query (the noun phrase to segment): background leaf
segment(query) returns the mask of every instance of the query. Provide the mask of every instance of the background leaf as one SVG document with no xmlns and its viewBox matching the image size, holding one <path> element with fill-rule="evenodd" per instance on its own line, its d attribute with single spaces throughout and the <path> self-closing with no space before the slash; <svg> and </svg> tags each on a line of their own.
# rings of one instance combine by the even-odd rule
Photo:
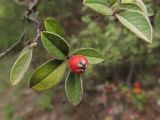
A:
<svg viewBox="0 0 160 120">
<path fill-rule="evenodd" d="M 158 11 L 157 12 L 155 16 L 154 21 L 155 29 L 158 31 L 160 31 L 160 10 Z"/>
<path fill-rule="evenodd" d="M 136 3 L 136 0 L 121 0 L 121 3 Z"/>
<path fill-rule="evenodd" d="M 141 13 L 136 11 L 127 11 L 123 12 L 119 14 L 116 15 L 116 16 L 122 24 L 133 32 L 141 38 L 148 42 L 152 42 L 152 27 L 147 17 Z"/>
<path fill-rule="evenodd" d="M 69 46 L 67 42 L 61 37 L 60 36 L 53 33 L 47 32 L 43 32 L 41 35 L 41 37 L 43 44 L 49 53 L 59 59 L 64 59 L 68 56 L 69 52 Z"/>
<path fill-rule="evenodd" d="M 20 55 L 13 66 L 11 72 L 10 77 L 10 81 L 12 85 L 16 85 L 17 84 L 21 81 L 24 76 L 25 72 L 27 71 L 31 61 L 32 57 L 32 49 L 26 48 L 24 48 L 20 54 Z"/>
<path fill-rule="evenodd" d="M 120 9 L 127 10 L 133 10 L 137 11 L 142 12 L 141 8 L 135 4 L 133 3 L 123 3 L 120 5 Z"/>
<path fill-rule="evenodd" d="M 136 4 L 146 16 L 147 18 L 148 16 L 148 14 L 146 6 L 143 1 L 144 0 L 122 0 L 121 3 L 125 3 Z"/>
<path fill-rule="evenodd" d="M 40 66 L 34 73 L 31 78 L 30 85 L 30 87 L 34 89 L 35 90 L 40 91 L 48 89 L 53 87 L 58 84 L 61 80 L 65 72 L 66 68 L 66 62 L 65 62 L 62 60 L 54 59 L 56 60 L 52 60 Z"/>
<path fill-rule="evenodd" d="M 92 9 L 95 10 L 95 11 L 105 15 L 112 15 L 113 11 L 112 10 L 108 5 L 107 2 L 108 4 L 108 0 L 84 0 L 83 4 Z"/>
<path fill-rule="evenodd" d="M 74 105 L 78 105 L 80 102 L 82 98 L 83 91 L 83 87 L 82 80 L 79 74 L 76 74 L 72 72 L 70 72 L 67 77 L 66 79 L 65 86 L 66 96 L 67 94 L 68 99 L 70 102 L 70 103 Z"/>
<path fill-rule="evenodd" d="M 102 54 L 95 49 L 91 48 L 85 48 L 81 49 L 75 52 L 74 55 L 82 55 L 86 56 L 90 64 L 96 64 L 101 62 L 104 61 L 104 58 Z"/>
<path fill-rule="evenodd" d="M 109 5 L 111 5 L 111 6 L 115 4 L 117 1 L 118 0 L 108 0 Z"/>
<path fill-rule="evenodd" d="M 136 0 L 136 3 L 141 9 L 146 16 L 147 18 L 149 16 L 147 10 L 147 9 L 143 1 L 141 0 Z"/>
<path fill-rule="evenodd" d="M 45 22 L 45 27 L 48 32 L 51 32 L 57 34 L 62 37 L 65 38 L 66 37 L 65 32 L 61 24 L 60 23 L 60 22 L 53 18 L 50 17 L 46 19 Z"/>
</svg>

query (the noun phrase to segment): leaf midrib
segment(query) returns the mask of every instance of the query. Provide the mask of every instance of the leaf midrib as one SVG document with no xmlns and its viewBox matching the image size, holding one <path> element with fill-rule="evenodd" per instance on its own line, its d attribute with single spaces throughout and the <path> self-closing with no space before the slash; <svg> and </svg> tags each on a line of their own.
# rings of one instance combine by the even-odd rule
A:
<svg viewBox="0 0 160 120">
<path fill-rule="evenodd" d="M 56 48 L 59 53 L 61 53 L 61 60 L 63 55 L 63 58 L 67 57 L 66 56 L 60 49 L 60 48 L 55 45 L 54 44 L 54 43 L 52 43 L 52 41 L 51 42 L 44 34 L 45 39 L 47 39 L 47 40 L 53 44 L 51 45 L 54 45 L 55 49 Z M 44 47 L 48 50 L 46 51 L 49 51 L 49 54 L 50 52 L 47 48 L 46 46 Z M 43 42 L 44 42 L 44 41 L 43 40 Z M 51 53 L 51 55 L 52 55 L 52 54 Z"/>
<path fill-rule="evenodd" d="M 41 77 L 43 78 L 38 80 L 40 81 L 36 81 L 31 87 L 33 87 L 37 84 L 44 80 L 45 79 L 51 74 L 60 66 L 62 65 L 62 63 L 60 64 L 54 69 L 47 74 L 43 77 Z"/>
</svg>

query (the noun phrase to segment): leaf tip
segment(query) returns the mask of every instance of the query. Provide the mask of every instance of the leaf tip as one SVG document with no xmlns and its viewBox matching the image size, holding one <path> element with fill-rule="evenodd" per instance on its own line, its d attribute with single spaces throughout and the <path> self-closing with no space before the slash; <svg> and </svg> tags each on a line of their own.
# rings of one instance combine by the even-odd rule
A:
<svg viewBox="0 0 160 120">
<path fill-rule="evenodd" d="M 74 106 L 75 106 L 79 105 L 81 101 L 77 103 L 76 102 L 74 103 L 75 102 L 70 103 Z"/>
<path fill-rule="evenodd" d="M 46 21 L 54 18 L 51 17 L 47 17 L 45 20 L 46 20 Z"/>
<path fill-rule="evenodd" d="M 152 40 L 148 41 L 147 42 L 151 44 L 152 44 Z"/>
</svg>

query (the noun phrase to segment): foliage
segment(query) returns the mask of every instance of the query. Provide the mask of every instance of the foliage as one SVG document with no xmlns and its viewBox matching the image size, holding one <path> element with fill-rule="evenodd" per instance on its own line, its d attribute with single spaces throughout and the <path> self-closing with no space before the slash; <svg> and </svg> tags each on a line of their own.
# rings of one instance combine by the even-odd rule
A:
<svg viewBox="0 0 160 120">
<path fill-rule="evenodd" d="M 90 48 L 85 48 L 81 49 L 75 52 L 74 55 L 80 55 L 78 54 L 86 56 L 90 64 L 95 64 L 103 62 L 104 58 L 102 54 L 101 56 L 101 52 L 100 54 L 96 49 Z"/>
<path fill-rule="evenodd" d="M 138 36 L 148 42 L 152 42 L 152 27 L 149 21 L 148 15 L 145 4 L 140 0 L 136 0 L 131 2 L 126 0 L 122 1 L 118 0 L 116 3 L 111 6 L 110 5 L 110 1 L 106 0 L 100 0 L 102 1 L 94 0 L 84 0 L 84 5 L 85 5 L 96 11 L 105 15 L 115 15 L 122 24 L 133 32 Z M 139 7 L 139 9 L 138 10 L 131 7 L 129 6 L 132 5 L 132 4 L 137 7 Z M 125 6 L 121 7 L 124 3 Z M 139 10 L 140 8 L 141 10 L 140 12 Z M 130 5 L 127 4 L 130 3 Z M 127 10 L 126 8 L 127 6 Z M 140 19 L 137 19 L 138 18 Z"/>
<path fill-rule="evenodd" d="M 43 44 L 49 53 L 50 53 L 58 59 L 55 59 L 52 61 L 43 65 L 39 68 L 36 71 L 33 75 L 31 79 L 31 87 L 36 90 L 44 90 L 52 87 L 58 84 L 60 80 L 61 80 L 65 70 L 66 66 L 66 60 L 70 57 L 69 54 L 69 48 L 68 44 L 63 38 L 66 38 L 66 37 L 63 36 L 64 31 L 63 29 L 58 22 L 54 19 L 47 18 L 45 22 L 46 28 L 47 32 L 43 32 L 41 37 L 43 42 Z M 65 86 L 66 90 L 66 93 L 68 97 L 70 102 L 74 105 L 76 105 L 80 102 L 82 94 L 82 92 L 81 92 L 77 92 L 80 94 L 70 94 L 71 91 L 79 91 L 77 86 L 76 88 L 75 85 L 82 86 L 82 81 L 81 79 L 79 83 L 77 79 L 78 78 L 81 76 L 78 74 L 70 72 L 73 74 L 71 74 L 67 77 Z M 99 61 L 95 63 L 97 63 L 102 62 L 103 57 L 100 53 L 95 50 L 91 49 L 86 49 L 85 51 L 77 52 L 77 54 L 81 55 L 89 56 L 91 55 L 94 59 L 90 59 L 88 60 L 92 62 L 90 63 L 94 63 L 91 61 Z M 68 82 L 69 79 L 70 81 L 70 76 L 71 76 L 71 80 L 75 81 L 73 83 L 77 82 L 77 84 L 66 84 L 71 82 L 72 81 Z M 101 59 L 101 61 L 95 60 L 97 59 Z M 87 52 L 88 51 L 89 53 L 87 54 L 83 54 Z M 82 87 L 80 87 L 80 90 L 82 91 Z M 73 76 L 78 76 L 76 77 L 72 77 Z M 59 59 L 61 59 L 62 60 L 57 60 Z M 62 36 L 64 37 L 62 38 L 63 37 L 59 37 Z"/>
<path fill-rule="evenodd" d="M 80 75 L 76 74 L 75 74 L 72 72 L 70 72 L 67 77 L 66 80 L 65 84 L 65 88 L 66 94 L 70 102 L 74 105 L 78 105 L 80 102 L 82 97 L 83 91 L 83 83 Z"/>
<path fill-rule="evenodd" d="M 19 57 L 15 63 L 11 71 L 10 80 L 11 80 L 11 84 L 14 85 L 15 85 L 20 82 L 20 81 L 24 76 L 24 75 L 28 69 L 29 66 L 32 58 L 32 49 L 26 48 L 24 48 L 20 54 Z"/>
<path fill-rule="evenodd" d="M 80 33 L 76 37 L 72 36 L 71 42 L 71 46 L 69 46 L 66 40 L 67 39 L 65 31 L 60 23 L 55 19 L 50 17 L 45 20 L 45 27 L 46 31 L 43 31 L 41 35 L 42 42 L 47 52 L 55 58 L 49 61 L 37 68 L 37 69 L 33 74 L 30 82 L 30 86 L 35 90 L 39 91 L 51 88 L 58 84 L 61 80 L 63 78 L 68 60 L 72 55 L 78 54 L 86 56 L 90 64 L 96 64 L 101 62 L 105 59 L 107 61 L 103 65 L 103 67 L 108 66 L 114 66 L 123 65 L 127 63 L 132 64 L 137 64 L 141 63 L 147 66 L 150 64 L 155 64 L 157 59 L 157 54 L 151 55 L 160 44 L 155 41 L 152 45 L 148 45 L 138 40 L 141 38 L 148 42 L 152 43 L 152 36 L 155 40 L 159 38 L 157 32 L 158 34 L 159 28 L 154 27 L 159 25 L 159 14 L 158 10 L 154 10 L 152 6 L 153 2 L 149 1 L 148 0 L 146 5 L 141 1 L 135 0 L 131 1 L 123 0 L 123 4 L 119 1 L 103 0 L 86 0 L 82 3 L 99 13 L 100 13 L 106 16 L 101 16 L 96 20 L 92 19 L 92 13 L 87 13 L 88 9 L 84 8 L 83 12 L 88 14 L 83 16 L 83 22 L 87 24 Z M 81 75 L 70 72 L 66 80 L 66 93 L 69 100 L 73 105 L 77 105 L 80 101 L 82 97 L 82 84 Z M 149 20 L 149 16 L 153 16 L 156 15 L 154 20 L 151 19 L 151 23 L 153 20 L 155 25 L 153 28 L 156 28 L 156 32 L 152 34 L 152 26 Z M 17 65 L 22 67 L 30 64 L 30 59 L 28 62 L 26 57 L 23 61 L 27 61 L 22 63 L 17 60 Z M 71 54 L 70 51 L 70 47 L 80 46 L 79 45 L 86 48 L 79 49 Z M 23 75 L 27 69 L 25 68 L 20 75 L 21 80 Z M 20 80 L 15 79 L 11 81 L 19 82 Z M 134 36 L 128 29 L 136 34 Z M 100 50 L 102 52 L 99 52 L 93 48 Z M 104 58 L 101 53 L 105 54 L 105 58 Z M 142 59 L 141 55 L 146 55 Z M 117 19 L 121 24 L 117 23 Z M 12 69 L 20 69 L 15 67 Z M 122 27 L 123 24 L 126 28 Z M 150 55 L 152 57 L 147 57 Z M 98 74 L 101 75 L 101 73 Z"/>
<path fill-rule="evenodd" d="M 65 39 L 66 38 L 62 27 L 58 21 L 52 18 L 47 18 L 45 21 L 45 26 L 47 31 L 43 31 L 41 35 L 41 38 L 44 46 L 48 52 L 56 58 L 50 61 L 45 63 L 35 70 L 31 78 L 30 85 L 30 87 L 34 89 L 35 90 L 40 91 L 48 89 L 53 87 L 57 85 L 61 80 L 65 72 L 66 67 L 66 63 L 70 57 L 71 55 L 69 57 L 69 46 Z M 12 85 L 14 85 L 18 83 L 23 77 L 25 72 L 26 72 L 31 61 L 32 55 L 32 49 L 30 47 L 26 48 L 21 52 L 19 57 L 15 63 L 11 72 L 11 79 Z M 73 73 L 69 75 L 66 80 L 67 81 L 65 85 L 66 91 L 67 97 L 68 95 L 69 100 L 73 105 L 77 105 L 80 101 L 83 93 L 79 91 L 78 87 L 75 87 L 75 85 L 82 86 L 82 81 L 81 79 L 79 83 L 77 79 L 81 76 L 78 74 L 70 72 Z M 95 64 L 102 62 L 104 59 L 102 55 L 96 50 L 91 48 L 85 49 L 83 49 L 79 50 L 75 53 L 72 55 L 76 54 L 83 55 L 87 57 L 90 63 Z M 73 92 L 70 91 L 78 91 L 79 94 L 69 94 Z M 70 79 L 73 80 L 73 84 L 70 84 Z M 80 91 L 82 91 L 82 87 L 80 87 Z M 77 84 L 74 84 L 76 80 Z"/>
<path fill-rule="evenodd" d="M 31 78 L 30 85 L 30 87 L 34 89 L 35 90 L 39 90 L 39 91 L 51 88 L 57 85 L 61 80 L 63 75 L 64 75 L 66 68 L 66 63 L 64 61 L 56 59 L 52 60 L 42 65 L 38 68 L 37 69 L 34 73 Z"/>
<path fill-rule="evenodd" d="M 160 18 L 157 14 L 158 14 L 159 8 L 155 7 L 158 6 L 152 2 L 154 1 L 146 2 L 146 3 L 149 15 L 153 15 L 152 16 L 151 22 L 152 21 L 156 19 L 157 22 L 153 23 L 153 27 L 154 31 L 153 35 L 154 41 L 152 44 L 146 44 L 143 42 L 141 42 L 137 36 L 133 34 L 127 29 L 123 27 L 118 23 L 116 18 L 112 16 L 103 17 L 99 15 L 95 17 L 95 13 L 91 13 L 90 10 L 86 9 L 86 7 L 83 7 L 83 12 L 86 13 L 82 18 L 83 22 L 85 23 L 85 27 L 77 34 L 71 36 L 72 41 L 71 39 L 72 46 L 77 47 L 83 46 L 84 47 L 95 47 L 95 45 L 97 49 L 101 51 L 105 58 L 106 63 L 105 61 L 100 67 L 94 68 L 91 72 L 90 76 L 96 75 L 99 79 L 105 79 L 106 81 L 107 72 L 104 76 L 104 72 L 98 72 L 100 69 L 104 69 L 104 71 L 108 70 L 112 72 L 121 72 L 121 70 L 125 71 L 129 71 L 132 64 L 136 65 L 136 76 L 137 74 L 145 72 L 144 70 L 152 69 L 152 66 L 156 65 L 158 63 L 159 53 L 158 51 L 159 47 L 159 37 L 158 35 L 160 26 L 157 31 L 156 29 L 159 24 L 157 17 L 158 18 Z M 140 78 L 143 82 L 144 77 Z M 108 75 L 112 74 L 109 71 Z M 81 38 L 81 41 L 77 40 Z M 146 82 L 145 80 L 144 83 Z"/>
</svg>

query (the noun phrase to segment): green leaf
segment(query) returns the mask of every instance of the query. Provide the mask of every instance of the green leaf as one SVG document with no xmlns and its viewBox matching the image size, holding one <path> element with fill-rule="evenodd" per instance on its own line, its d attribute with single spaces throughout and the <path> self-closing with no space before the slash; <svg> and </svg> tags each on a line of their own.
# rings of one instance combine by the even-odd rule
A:
<svg viewBox="0 0 160 120">
<path fill-rule="evenodd" d="M 66 68 L 66 62 L 65 62 L 62 60 L 54 59 L 56 60 L 52 60 L 46 63 L 45 63 L 38 68 L 37 69 L 32 76 L 30 82 L 30 87 L 35 90 L 40 91 L 44 90 L 49 89 L 57 85 L 61 80 L 65 72 Z"/>
<path fill-rule="evenodd" d="M 147 9 L 143 1 L 141 0 L 136 0 L 136 3 L 141 9 L 146 16 L 147 18 L 149 16 L 147 10 Z"/>
<path fill-rule="evenodd" d="M 10 76 L 10 81 L 12 85 L 16 85 L 17 84 L 21 81 L 24 76 L 24 75 L 28 69 L 29 66 L 32 58 L 32 49 L 26 48 L 24 48 L 20 54 L 18 58 L 12 68 Z"/>
<path fill-rule="evenodd" d="M 136 0 L 121 0 L 121 3 L 136 3 Z"/>
<path fill-rule="evenodd" d="M 82 98 L 83 92 L 83 85 L 82 80 L 79 74 L 76 74 L 72 72 L 70 72 L 67 77 L 66 79 L 65 86 L 66 96 L 67 94 L 68 100 L 69 100 L 71 104 L 76 105 L 78 105 L 80 102 Z"/>
<path fill-rule="evenodd" d="M 133 3 L 122 3 L 119 7 L 120 9 L 125 10 L 133 10 L 137 11 L 142 12 L 141 8 L 135 4 Z"/>
<path fill-rule="evenodd" d="M 136 4 L 146 16 L 147 18 L 148 16 L 148 14 L 147 9 L 143 1 L 141 0 L 121 0 L 121 3 L 127 3 Z"/>
<path fill-rule="evenodd" d="M 113 13 L 112 9 L 109 7 L 108 6 L 108 0 L 84 0 L 83 4 L 92 9 L 95 10 L 95 11 L 105 15 L 112 15 Z"/>
<path fill-rule="evenodd" d="M 117 1 L 118 0 L 108 0 L 109 5 L 111 5 L 111 6 L 115 4 Z"/>
<path fill-rule="evenodd" d="M 64 59 L 68 56 L 69 52 L 69 46 L 68 44 L 63 38 L 56 34 L 48 32 L 42 32 L 41 37 L 43 44 L 48 52 L 52 55 L 54 56 L 58 59 Z"/>
<path fill-rule="evenodd" d="M 23 49 L 22 50 L 19 55 L 20 56 L 27 52 L 28 52 L 29 48 L 27 47 L 26 47 Z"/>
<path fill-rule="evenodd" d="M 66 37 L 65 32 L 59 21 L 58 21 L 55 19 L 50 17 L 46 19 L 45 22 L 45 27 L 47 31 L 53 33 L 57 34 L 63 38 L 65 38 Z"/>
<path fill-rule="evenodd" d="M 146 4 L 146 7 L 148 15 L 147 17 L 150 17 L 155 15 L 155 12 L 153 7 L 152 4 L 148 4 L 147 6 Z"/>
<path fill-rule="evenodd" d="M 156 16 L 155 14 L 154 21 L 155 29 L 158 31 L 160 31 L 160 9 L 158 12 L 157 10 Z"/>
<path fill-rule="evenodd" d="M 126 11 L 119 14 L 116 14 L 116 16 L 122 24 L 133 32 L 138 36 L 144 40 L 151 43 L 152 41 L 152 27 L 150 23 L 150 22 L 147 17 L 140 12 L 136 11 Z"/>
<path fill-rule="evenodd" d="M 86 56 L 88 61 L 89 61 L 90 64 L 96 64 L 104 61 L 104 58 L 102 54 L 95 49 L 91 48 L 84 48 L 82 49 L 81 49 L 75 52 L 74 55 L 82 55 Z"/>
</svg>

